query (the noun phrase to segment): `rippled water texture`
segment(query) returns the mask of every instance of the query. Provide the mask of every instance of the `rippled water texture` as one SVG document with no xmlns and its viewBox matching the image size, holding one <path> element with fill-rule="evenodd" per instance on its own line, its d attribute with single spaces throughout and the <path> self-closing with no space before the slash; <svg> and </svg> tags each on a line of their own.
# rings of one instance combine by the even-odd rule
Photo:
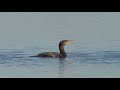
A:
<svg viewBox="0 0 120 90">
<path fill-rule="evenodd" d="M 119 75 L 119 70 L 116 69 L 119 68 L 120 64 L 120 51 L 103 51 L 91 53 L 86 52 L 72 53 L 68 53 L 68 57 L 64 59 L 52 58 L 44 58 L 34 57 L 30 57 L 28 56 L 32 55 L 31 50 L 27 49 L 23 49 L 25 50 L 1 50 L 0 55 L 0 71 L 4 73 L 0 73 L 0 76 L 3 77 L 62 77 L 60 78 L 69 77 L 116 77 L 114 76 L 118 77 Z M 34 51 L 33 49 L 32 51 Z"/>
</svg>

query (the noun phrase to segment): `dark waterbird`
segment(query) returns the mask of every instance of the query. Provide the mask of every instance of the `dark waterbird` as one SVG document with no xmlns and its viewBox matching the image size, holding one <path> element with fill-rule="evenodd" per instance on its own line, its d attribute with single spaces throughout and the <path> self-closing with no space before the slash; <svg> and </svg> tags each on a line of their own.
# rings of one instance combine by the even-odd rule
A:
<svg viewBox="0 0 120 90">
<path fill-rule="evenodd" d="M 44 52 L 39 54 L 35 56 L 29 56 L 32 57 L 50 57 L 59 58 L 63 58 L 67 57 L 67 55 L 64 49 L 64 46 L 69 44 L 74 40 L 63 40 L 59 43 L 59 47 L 60 53 L 54 52 Z"/>
</svg>

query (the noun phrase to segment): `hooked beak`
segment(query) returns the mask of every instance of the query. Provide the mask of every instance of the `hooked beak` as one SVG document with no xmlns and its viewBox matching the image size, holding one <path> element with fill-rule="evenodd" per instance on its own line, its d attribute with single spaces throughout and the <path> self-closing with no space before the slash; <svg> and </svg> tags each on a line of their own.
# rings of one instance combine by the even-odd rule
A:
<svg viewBox="0 0 120 90">
<path fill-rule="evenodd" d="M 64 44 L 66 45 L 71 43 L 75 40 L 69 40 Z"/>
<path fill-rule="evenodd" d="M 69 40 L 68 42 L 70 43 L 74 41 L 75 40 Z"/>
</svg>

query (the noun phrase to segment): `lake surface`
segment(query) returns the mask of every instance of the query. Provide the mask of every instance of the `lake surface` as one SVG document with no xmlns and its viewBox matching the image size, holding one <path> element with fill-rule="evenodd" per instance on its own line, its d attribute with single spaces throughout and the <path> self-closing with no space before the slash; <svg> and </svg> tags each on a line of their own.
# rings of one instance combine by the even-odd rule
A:
<svg viewBox="0 0 120 90">
<path fill-rule="evenodd" d="M 0 12 L 0 69 L 0 77 L 10 78 L 11 77 L 26 78 L 30 77 L 35 78 L 97 78 L 95 77 L 102 78 L 113 78 L 120 77 L 120 12 Z M 76 40 L 69 45 L 65 46 L 65 50 L 68 56 L 68 57 L 64 59 L 54 58 L 48 58 L 28 57 L 31 56 L 36 55 L 43 52 L 51 51 L 55 52 L 59 52 L 58 45 L 60 41 L 65 39 L 72 40 Z"/>
</svg>

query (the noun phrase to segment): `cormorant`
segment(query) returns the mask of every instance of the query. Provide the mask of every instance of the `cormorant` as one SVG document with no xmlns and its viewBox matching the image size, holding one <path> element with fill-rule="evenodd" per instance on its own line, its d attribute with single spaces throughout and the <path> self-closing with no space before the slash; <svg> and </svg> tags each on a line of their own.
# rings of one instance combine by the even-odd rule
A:
<svg viewBox="0 0 120 90">
<path fill-rule="evenodd" d="M 35 56 L 30 56 L 33 57 L 50 57 L 59 58 L 63 58 L 67 57 L 67 55 L 64 49 L 64 46 L 71 43 L 73 40 L 63 40 L 59 43 L 59 47 L 60 53 L 54 52 L 44 52 L 39 54 Z"/>
</svg>

